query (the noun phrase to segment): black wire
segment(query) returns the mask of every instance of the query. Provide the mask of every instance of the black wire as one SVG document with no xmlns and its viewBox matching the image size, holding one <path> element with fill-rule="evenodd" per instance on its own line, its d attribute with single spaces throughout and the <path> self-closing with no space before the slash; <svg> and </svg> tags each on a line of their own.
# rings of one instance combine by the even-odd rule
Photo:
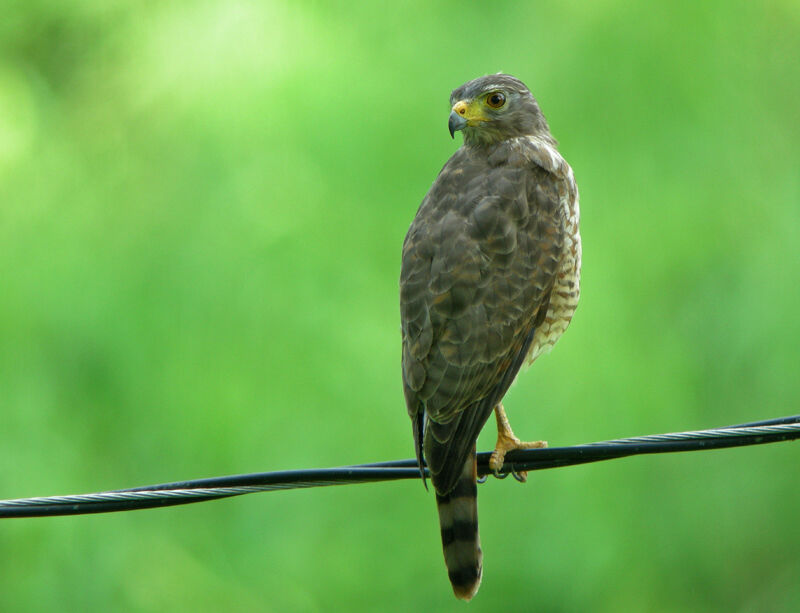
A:
<svg viewBox="0 0 800 613">
<path fill-rule="evenodd" d="M 0 501 L 0 518 L 86 514 L 172 506 L 240 495 L 254 491 L 299 488 L 420 478 L 416 459 L 407 459 L 345 467 L 244 474 L 159 484 L 86 495 Z M 714 430 L 649 436 L 566 447 L 510 451 L 499 475 L 588 463 L 636 455 L 712 449 L 777 442 L 800 438 L 800 429 L 728 435 L 723 434 L 727 429 L 800 424 L 800 415 L 718 428 Z M 488 464 L 491 452 L 478 453 L 478 475 L 482 477 L 491 473 Z M 125 494 L 135 495 L 152 492 L 154 496 L 125 500 Z M 664 440 L 671 437 L 679 440 Z"/>
</svg>

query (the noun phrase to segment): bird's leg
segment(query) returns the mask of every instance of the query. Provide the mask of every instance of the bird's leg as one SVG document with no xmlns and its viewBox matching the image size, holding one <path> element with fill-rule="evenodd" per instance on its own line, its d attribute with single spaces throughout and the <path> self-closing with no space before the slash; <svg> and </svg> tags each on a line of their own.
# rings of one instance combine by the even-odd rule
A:
<svg viewBox="0 0 800 613">
<path fill-rule="evenodd" d="M 498 474 L 504 463 L 505 456 L 508 451 L 519 449 L 547 448 L 547 442 L 543 441 L 523 442 L 514 435 L 503 407 L 502 403 L 498 403 L 495 408 L 495 412 L 497 424 L 498 435 L 496 447 L 491 456 L 489 462 L 490 469 Z M 527 474 L 527 470 L 519 473 L 518 480 L 525 481 Z"/>
</svg>

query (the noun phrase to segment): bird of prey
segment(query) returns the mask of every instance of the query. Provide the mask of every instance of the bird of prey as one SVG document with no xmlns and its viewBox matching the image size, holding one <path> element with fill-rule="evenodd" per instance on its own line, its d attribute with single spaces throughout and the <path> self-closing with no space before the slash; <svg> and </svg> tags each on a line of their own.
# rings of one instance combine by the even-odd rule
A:
<svg viewBox="0 0 800 613">
<path fill-rule="evenodd" d="M 499 472 L 508 450 L 546 446 L 546 442 L 523 443 L 512 433 L 501 402 L 524 363 L 531 363 L 558 340 L 569 324 L 578 301 L 581 254 L 578 193 L 572 169 L 562 157 L 536 100 L 522 81 L 503 73 L 472 80 L 452 91 L 448 126 L 452 136 L 462 130 L 464 143 L 445 164 L 421 204 L 403 243 L 400 294 L 402 329 L 402 380 L 420 468 L 426 461 L 437 502 L 445 562 L 455 595 L 468 601 L 476 594 L 482 578 L 482 558 L 477 525 L 476 438 L 493 410 L 496 414 L 499 438 L 489 466 Z"/>
</svg>

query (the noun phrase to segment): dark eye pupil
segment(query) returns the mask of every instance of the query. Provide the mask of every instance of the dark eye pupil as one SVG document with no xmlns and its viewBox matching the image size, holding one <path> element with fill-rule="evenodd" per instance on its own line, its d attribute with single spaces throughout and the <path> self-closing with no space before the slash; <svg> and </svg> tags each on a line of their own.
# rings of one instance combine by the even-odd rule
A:
<svg viewBox="0 0 800 613">
<path fill-rule="evenodd" d="M 501 107 L 505 100 L 504 96 L 500 93 L 495 93 L 490 96 L 489 100 L 489 104 L 494 107 Z"/>
</svg>

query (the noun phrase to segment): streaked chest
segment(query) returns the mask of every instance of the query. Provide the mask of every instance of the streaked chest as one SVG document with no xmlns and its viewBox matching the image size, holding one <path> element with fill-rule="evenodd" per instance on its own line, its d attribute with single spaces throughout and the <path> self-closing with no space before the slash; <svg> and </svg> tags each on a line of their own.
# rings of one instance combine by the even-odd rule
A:
<svg viewBox="0 0 800 613">
<path fill-rule="evenodd" d="M 560 265 L 550 299 L 548 311 L 544 321 L 535 332 L 533 341 L 526 360 L 528 364 L 532 363 L 538 356 L 552 348 L 567 328 L 577 306 L 580 294 L 581 244 L 579 225 L 580 212 L 578 191 L 571 168 L 567 165 L 560 195 L 560 202 L 565 214 L 565 238 L 562 250 Z"/>
</svg>

